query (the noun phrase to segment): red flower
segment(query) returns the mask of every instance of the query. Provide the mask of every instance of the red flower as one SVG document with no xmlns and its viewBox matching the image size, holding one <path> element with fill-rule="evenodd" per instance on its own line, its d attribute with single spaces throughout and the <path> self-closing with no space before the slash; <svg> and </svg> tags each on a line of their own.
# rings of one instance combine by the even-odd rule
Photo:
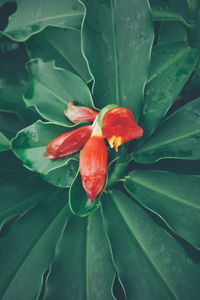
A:
<svg viewBox="0 0 200 300">
<path fill-rule="evenodd" d="M 93 122 L 98 114 L 99 113 L 90 108 L 83 106 L 77 106 L 71 101 L 69 101 L 68 103 L 67 101 L 68 109 L 64 111 L 65 114 L 68 119 L 73 123 L 77 123 L 81 121 L 84 121 Z"/>
<path fill-rule="evenodd" d="M 133 139 L 137 139 L 143 136 L 143 129 L 138 125 L 135 123 L 133 114 L 132 114 L 131 110 L 124 108 L 120 107 L 116 107 L 107 111 L 104 116 L 102 121 L 102 125 L 103 135 L 107 138 L 111 148 L 115 148 L 116 151 L 118 151 L 118 147 L 124 143 L 129 141 Z"/>
<path fill-rule="evenodd" d="M 91 201 L 95 200 L 96 196 L 101 192 L 104 186 L 106 178 L 107 170 L 107 162 L 108 154 L 107 149 L 101 129 L 97 123 L 90 138 L 80 153 L 80 160 L 79 167 L 82 180 L 82 184 L 86 192 L 88 197 Z"/>
<path fill-rule="evenodd" d="M 88 126 L 84 126 L 74 130 L 62 134 L 57 137 L 50 142 L 46 147 L 47 152 L 43 155 L 51 159 L 56 159 L 64 157 L 74 153 L 78 151 L 83 147 L 90 137 L 92 130 L 92 126 L 90 125 Z"/>
</svg>

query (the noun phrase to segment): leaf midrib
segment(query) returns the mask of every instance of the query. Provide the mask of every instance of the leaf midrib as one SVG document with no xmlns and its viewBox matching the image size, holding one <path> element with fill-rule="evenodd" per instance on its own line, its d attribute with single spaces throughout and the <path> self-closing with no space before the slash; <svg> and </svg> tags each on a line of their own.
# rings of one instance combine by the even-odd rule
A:
<svg viewBox="0 0 200 300">
<path fill-rule="evenodd" d="M 148 79 L 147 84 L 148 84 L 153 80 L 162 74 L 167 69 L 177 61 L 179 60 L 191 51 L 191 49 L 187 47 L 183 49 L 181 49 L 183 50 L 179 52 L 170 59 L 168 60 L 166 64 L 164 64 L 160 67 L 158 72 L 154 72 L 154 74 Z"/>
<path fill-rule="evenodd" d="M 128 222 L 126 217 L 123 212 L 122 212 L 118 206 L 117 201 L 116 202 L 112 193 L 112 196 L 116 207 L 124 222 L 126 226 L 131 233 L 131 235 L 138 244 L 141 249 L 154 269 L 159 275 L 162 280 L 166 286 L 167 288 L 173 296 L 174 299 L 178 299 L 177 295 L 176 294 L 170 286 L 167 279 L 164 276 L 160 271 L 157 266 L 152 260 L 150 256 L 148 254 L 146 250 L 143 246 L 139 239 L 138 238 L 132 230 L 131 226 Z"/>
<path fill-rule="evenodd" d="M 119 81 L 119 65 L 118 60 L 117 41 L 116 37 L 117 33 L 116 29 L 116 25 L 114 11 L 114 6 L 113 1 L 115 0 L 110 0 L 111 2 L 111 12 L 112 28 L 112 32 L 113 50 L 114 59 L 115 75 L 115 86 L 116 100 L 116 104 L 119 105 L 120 105 L 120 98 Z"/>
<path fill-rule="evenodd" d="M 28 258 L 34 251 L 36 247 L 41 241 L 45 234 L 49 232 L 55 222 L 56 222 L 60 215 L 62 215 L 63 211 L 64 211 L 65 207 L 62 207 L 51 219 L 45 227 L 41 234 L 39 234 L 39 235 L 33 243 L 35 243 L 34 244 L 33 248 L 32 245 L 27 252 L 27 253 L 23 259 L 24 260 L 20 262 L 18 266 L 13 273 L 11 278 L 8 283 L 4 289 L 3 294 L 2 292 L 1 299 L 3 300 L 4 296 L 12 282 L 13 282 L 19 272 L 25 263 Z M 61 191 L 56 191 L 52 197 L 51 197 L 52 199 L 55 195 L 56 194 L 57 194 Z M 33 208 L 32 206 L 31 210 Z M 36 205 L 37 206 L 38 202 Z"/>
<path fill-rule="evenodd" d="M 184 199 L 183 201 L 183 197 L 181 198 L 174 195 L 170 193 L 170 190 L 166 195 L 165 191 L 158 188 L 155 189 L 155 186 L 149 186 L 148 184 L 144 184 L 146 183 L 143 179 L 142 182 L 137 178 L 133 178 L 135 179 L 130 178 L 129 180 L 133 182 L 134 185 L 134 182 L 150 190 L 167 197 L 171 199 L 173 199 L 180 203 L 194 208 L 200 210 L 200 206 L 197 205 L 193 203 L 187 201 L 187 199 Z M 129 191 L 130 193 L 130 189 L 128 189 Z"/>
<path fill-rule="evenodd" d="M 142 151 L 140 151 L 140 149 L 142 150 L 142 147 L 136 152 L 136 154 L 140 154 L 148 151 L 152 151 L 154 149 L 171 143 L 176 142 L 180 140 L 184 139 L 193 135 L 200 133 L 200 129 L 195 130 L 197 131 L 187 133 L 187 134 L 180 136 L 178 136 L 172 139 L 168 140 L 166 140 L 163 142 L 155 144 L 154 145 L 149 147 L 145 147 L 144 150 Z M 150 138 L 149 141 L 150 143 Z M 145 146 L 145 144 L 143 145 Z"/>
</svg>

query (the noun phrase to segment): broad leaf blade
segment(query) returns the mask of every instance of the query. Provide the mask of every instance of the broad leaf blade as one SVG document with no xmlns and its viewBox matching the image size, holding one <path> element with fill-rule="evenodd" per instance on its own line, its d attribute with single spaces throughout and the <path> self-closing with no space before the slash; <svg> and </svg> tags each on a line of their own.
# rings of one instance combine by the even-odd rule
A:
<svg viewBox="0 0 200 300">
<path fill-rule="evenodd" d="M 138 162 L 144 163 L 148 163 L 156 161 L 162 158 L 196 159 L 200 159 L 200 98 L 192 101 L 182 107 L 169 117 L 170 118 L 165 119 L 154 133 L 145 143 L 138 147 L 134 155 L 134 159 Z"/>
<path fill-rule="evenodd" d="M 0 152 L 10 149 L 10 142 L 8 138 L 1 132 L 0 133 Z"/>
<path fill-rule="evenodd" d="M 200 266 L 176 240 L 170 235 L 144 210 L 137 204 L 123 193 L 114 189 L 110 194 L 105 195 L 102 202 L 103 218 L 112 250 L 114 263 L 121 281 L 125 289 L 127 299 L 141 300 L 146 299 L 152 300 L 159 299 L 177 299 L 188 300 L 192 294 L 193 299 L 198 299 L 199 295 L 199 282 Z"/>
<path fill-rule="evenodd" d="M 0 280 L 1 284 L 0 294 L 2 300 L 6 300 L 11 299 L 16 300 L 20 300 L 22 296 L 27 299 L 33 299 L 36 295 L 39 289 L 42 277 L 42 275 L 49 267 L 53 257 L 56 243 L 67 217 L 67 213 L 65 193 L 56 190 L 53 194 L 52 191 L 47 192 L 46 197 L 42 196 L 40 203 L 34 206 L 15 222 L 11 226 L 1 237 L 0 241 L 1 247 L 1 252 L 0 256 L 1 268 L 3 275 Z"/>
<path fill-rule="evenodd" d="M 199 51 L 196 50 L 189 47 L 185 43 L 181 42 L 175 42 L 175 43 L 160 45 L 153 48 L 152 63 L 150 77 L 147 84 L 145 92 L 145 100 L 141 125 L 145 130 L 145 134 L 148 135 L 152 133 L 157 126 L 160 121 L 165 115 L 173 103 L 183 87 L 190 76 L 196 65 L 199 58 Z"/>
<path fill-rule="evenodd" d="M 200 222 L 200 202 L 199 198 L 200 192 L 200 176 L 196 176 L 179 174 L 163 171 L 135 171 L 129 174 L 125 182 L 125 187 L 130 194 L 144 206 L 159 215 L 168 225 L 172 230 L 192 244 L 196 248 L 200 249 L 200 238 L 199 234 Z"/>
<path fill-rule="evenodd" d="M 50 123 L 44 123 L 41 121 L 37 121 L 37 122 L 26 128 L 20 131 L 17 135 L 12 141 L 12 149 L 14 153 L 23 163 L 26 167 L 32 171 L 42 174 L 46 180 L 53 184 L 57 186 L 66 187 L 71 183 L 71 177 L 67 178 L 68 171 L 67 166 L 70 160 L 76 160 L 76 156 L 72 155 L 56 160 L 52 160 L 44 156 L 44 154 L 46 151 L 46 147 L 51 140 L 63 133 L 70 130 L 65 127 L 60 126 Z M 75 177 L 76 173 L 76 167 L 73 171 Z M 61 175 L 63 177 L 61 183 L 60 180 Z M 52 170 L 53 176 L 51 172 L 48 179 L 48 175 Z M 66 179 L 66 184 L 62 181 Z M 61 168 L 59 172 L 57 168 Z"/>
<path fill-rule="evenodd" d="M 90 69 L 95 80 L 93 90 L 95 104 L 101 107 L 112 103 L 132 109 L 133 109 L 137 119 L 143 100 L 143 94 L 144 86 L 147 80 L 148 75 L 149 59 L 153 37 L 153 31 L 148 1 L 144 0 L 140 1 L 112 1 L 114 0 L 101 1 L 83 0 L 86 10 L 86 14 L 82 30 L 83 44 L 83 50 L 88 61 Z"/>
<path fill-rule="evenodd" d="M 92 299 L 103 300 L 110 300 L 115 298 L 111 294 L 112 283 L 115 273 L 111 260 L 110 253 L 107 240 L 104 231 L 99 209 L 97 212 L 93 213 L 87 218 L 82 218 L 72 217 L 66 225 L 59 242 L 56 251 L 55 258 L 51 267 L 51 271 L 48 277 L 44 298 L 49 300 L 58 299 L 62 300 L 66 299 L 70 296 L 70 300 L 75 300 L 79 299 L 84 300 Z"/>
<path fill-rule="evenodd" d="M 20 0 L 16 0 L 17 4 L 17 10 L 9 19 L 9 23 L 4 32 L 8 37 L 17 41 L 24 41 L 34 34 L 41 31 L 43 29 L 48 26 L 50 26 L 80 28 L 80 26 L 83 14 L 83 10 L 81 6 L 78 1 L 72 0 L 64 1 L 66 0 L 59 0 L 57 3 L 53 0 L 36 0 L 32 1 Z"/>
<path fill-rule="evenodd" d="M 83 80 L 87 82 L 91 79 L 86 62 L 81 52 L 81 40 L 80 31 L 72 29 L 62 28 L 49 27 L 45 29 L 45 30 L 38 34 L 33 36 L 27 41 L 28 51 L 31 58 L 40 58 L 45 61 L 55 60 L 55 65 L 70 71 L 80 76 Z"/>
<path fill-rule="evenodd" d="M 28 106 L 34 106 L 42 117 L 57 124 L 65 126 L 72 126 L 72 123 L 66 118 L 64 114 L 64 110 L 66 110 L 67 101 L 74 101 L 81 105 L 89 106 L 93 106 L 92 98 L 88 87 L 79 77 L 72 73 L 64 69 L 56 68 L 53 62 L 49 62 L 45 63 L 41 60 L 33 60 L 28 63 L 31 76 L 31 79 L 28 91 L 25 95 L 25 101 Z"/>
</svg>

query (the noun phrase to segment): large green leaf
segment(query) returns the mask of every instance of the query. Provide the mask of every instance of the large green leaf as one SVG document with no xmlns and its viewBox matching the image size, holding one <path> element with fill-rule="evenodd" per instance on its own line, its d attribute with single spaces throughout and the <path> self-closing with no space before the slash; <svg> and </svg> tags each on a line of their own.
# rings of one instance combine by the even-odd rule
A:
<svg viewBox="0 0 200 300">
<path fill-rule="evenodd" d="M 189 252 L 184 249 L 178 241 L 173 237 L 141 207 L 123 193 L 117 190 L 113 190 L 109 194 L 105 194 L 102 203 L 103 217 L 109 240 L 111 245 L 114 263 L 118 273 L 119 278 L 124 286 L 127 299 L 143 300 L 146 299 L 150 300 L 161 299 L 170 300 L 174 299 L 187 300 L 191 298 L 197 300 L 200 295 L 199 287 L 200 265 Z"/>
<path fill-rule="evenodd" d="M 167 1 L 159 0 L 150 0 L 150 2 L 152 10 L 153 19 L 157 21 L 180 21 L 184 23 L 186 22 L 185 19 L 187 13 L 188 7 L 188 3 L 193 1 L 181 0 L 183 1 L 177 1 L 171 0 Z"/>
<path fill-rule="evenodd" d="M 48 62 L 46 63 L 41 60 L 33 60 L 28 64 L 31 75 L 31 78 L 29 88 L 25 96 L 25 100 L 28 106 L 34 106 L 37 110 L 40 115 L 46 119 L 54 122 L 60 125 L 67 126 L 73 126 L 64 115 L 64 111 L 66 108 L 67 101 L 73 100 L 81 105 L 90 106 L 90 108 L 93 104 L 91 95 L 88 87 L 79 77 L 72 73 L 66 70 L 58 68 L 54 66 L 53 62 Z"/>
<path fill-rule="evenodd" d="M 93 213 L 87 218 L 82 218 L 72 217 L 67 224 L 62 234 L 57 247 L 55 256 L 47 282 L 44 299 L 49 300 L 57 299 L 64 300 L 69 298 L 69 294 L 71 300 L 75 300 L 79 299 L 84 300 L 94 299 L 99 300 L 107 300 L 114 299 L 111 293 L 112 282 L 115 274 L 112 264 L 107 240 L 103 229 L 100 211 L 98 210 L 97 212 Z"/>
<path fill-rule="evenodd" d="M 0 166 L 1 164 L 0 173 L 0 193 L 1 197 L 0 206 L 0 226 L 5 223 L 10 219 L 14 217 L 18 216 L 22 214 L 29 208 L 36 204 L 44 198 L 47 192 L 53 191 L 53 187 L 44 182 L 40 177 L 31 173 L 20 165 L 20 161 L 10 152 L 5 152 L 0 154 Z"/>
<path fill-rule="evenodd" d="M 186 31 L 184 25 L 179 22 L 172 22 L 168 21 L 170 22 L 162 22 L 162 23 L 159 30 L 158 39 L 157 43 L 160 45 L 166 43 L 170 43 L 179 41 L 183 41 L 187 42 L 187 36 Z"/>
<path fill-rule="evenodd" d="M 24 127 L 24 123 L 19 117 L 19 116 L 13 113 L 3 112 L 0 111 L 0 132 L 1 132 L 9 139 L 16 135 L 16 132 L 20 130 Z"/>
<path fill-rule="evenodd" d="M 200 249 L 200 237 L 199 233 L 200 223 L 200 201 L 199 197 L 200 193 L 200 176 L 196 176 L 179 174 L 163 171 L 134 171 L 129 174 L 125 182 L 125 186 L 128 192 L 143 205 L 157 214 L 179 235 L 191 243 L 196 248 Z"/>
<path fill-rule="evenodd" d="M 10 148 L 10 142 L 8 138 L 1 132 L 0 133 L 0 152 L 7 150 Z"/>
<path fill-rule="evenodd" d="M 183 87 L 190 76 L 196 65 L 199 58 L 199 51 L 196 50 L 189 47 L 185 43 L 181 42 L 176 42 L 174 43 L 161 45 L 154 47 L 153 51 L 151 68 L 150 77 L 147 84 L 145 94 L 145 102 L 143 110 L 143 115 L 141 125 L 145 130 L 145 134 L 148 135 L 152 133 L 157 126 L 160 121 L 165 115 L 170 107 L 173 103 Z"/>
<path fill-rule="evenodd" d="M 147 0 L 135 1 L 130 0 L 124 1 L 120 1 L 108 0 L 104 1 L 92 0 L 83 0 L 86 10 L 86 14 L 82 30 L 83 44 L 83 49 L 88 61 L 90 69 L 95 79 L 93 89 L 95 104 L 101 107 L 112 103 L 133 109 L 137 120 L 143 101 L 143 94 L 144 86 L 147 80 L 148 75 L 149 59 L 153 37 L 153 30 L 148 2 Z"/>
<path fill-rule="evenodd" d="M 46 180 L 55 185 L 62 186 L 70 186 L 72 179 L 76 174 L 77 169 L 72 170 L 73 176 L 68 177 L 69 174 L 67 166 L 70 160 L 76 159 L 75 155 L 68 156 L 62 159 L 52 160 L 44 156 L 44 154 L 46 151 L 46 147 L 49 142 L 59 135 L 70 130 L 65 127 L 60 126 L 50 123 L 44 123 L 40 120 L 35 123 L 19 132 L 12 142 L 12 149 L 15 154 L 23 163 L 27 168 L 31 170 L 42 174 Z M 52 174 L 51 172 L 48 178 L 49 171 L 54 173 Z"/>
<path fill-rule="evenodd" d="M 62 28 L 49 27 L 45 29 L 45 30 L 38 34 L 33 36 L 27 41 L 28 51 L 31 58 L 40 58 L 45 61 L 55 60 L 55 64 L 57 67 L 61 67 L 70 71 L 80 76 L 86 82 L 90 80 L 91 76 L 90 76 L 86 62 L 81 52 L 81 48 L 80 31 L 66 28 L 62 29 Z"/>
<path fill-rule="evenodd" d="M 32 1 L 22 0 L 16 0 L 17 4 L 17 10 L 9 19 L 9 23 L 4 32 L 8 37 L 17 41 L 24 41 L 34 34 L 49 26 L 65 27 L 80 28 L 80 26 L 83 14 L 83 9 L 79 3 L 75 0 L 68 0 L 67 2 L 64 0 L 59 0 L 57 3 L 53 0 L 36 0 Z"/>
<path fill-rule="evenodd" d="M 200 159 L 200 98 L 197 99 L 192 101 L 182 107 L 169 117 L 170 118 L 165 119 L 154 133 L 146 142 L 139 146 L 134 154 L 134 159 L 138 162 L 144 163 L 148 163 L 156 161 L 162 158 L 168 158 L 191 159 Z"/>
<path fill-rule="evenodd" d="M 56 189 L 54 192 L 46 190 L 46 195 L 37 194 L 40 199 L 40 203 L 32 206 L 24 215 L 19 218 L 2 234 L 0 239 L 1 251 L 0 255 L 1 271 L 3 275 L 0 280 L 0 295 L 2 300 L 7 300 L 11 299 L 15 300 L 28 299 L 34 299 L 36 296 L 41 284 L 43 273 L 48 269 L 53 258 L 56 244 L 64 224 L 68 215 L 67 209 L 65 204 L 66 200 L 65 192 Z M 35 194 L 34 190 L 31 191 Z"/>
</svg>

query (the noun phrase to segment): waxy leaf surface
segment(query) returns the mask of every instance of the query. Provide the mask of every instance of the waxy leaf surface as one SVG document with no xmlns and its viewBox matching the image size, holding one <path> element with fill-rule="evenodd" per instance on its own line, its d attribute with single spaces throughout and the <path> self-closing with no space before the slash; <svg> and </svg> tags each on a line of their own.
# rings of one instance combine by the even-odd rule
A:
<svg viewBox="0 0 200 300">
<path fill-rule="evenodd" d="M 81 31 L 67 28 L 61 28 L 49 27 L 44 30 L 38 34 L 31 37 L 27 42 L 28 52 L 31 58 L 40 58 L 45 61 L 55 60 L 55 65 L 70 71 L 78 75 L 85 81 L 89 81 L 91 77 L 89 73 L 88 68 L 81 52 L 81 39 L 80 32 Z"/>
<path fill-rule="evenodd" d="M 34 299 L 36 296 L 40 287 L 43 273 L 48 269 L 53 258 L 56 244 L 64 224 L 68 215 L 66 205 L 66 200 L 65 191 L 55 189 L 54 192 L 46 190 L 46 195 L 37 194 L 40 199 L 40 203 L 33 205 L 26 213 L 11 224 L 1 236 L 0 241 L 1 251 L 0 255 L 1 271 L 3 275 L 0 280 L 0 295 L 2 300 L 7 300 L 11 299 L 16 300 L 22 300 L 22 294 L 25 299 Z"/>
<path fill-rule="evenodd" d="M 52 160 L 44 156 L 46 149 L 47 144 L 56 137 L 65 132 L 69 131 L 69 128 L 64 127 L 60 126 L 50 123 L 45 123 L 38 121 L 30 126 L 20 131 L 12 142 L 12 149 L 15 154 L 23 163 L 27 168 L 35 172 L 42 174 L 45 179 L 56 186 L 65 187 L 70 185 L 73 177 L 75 177 L 76 173 L 76 167 L 71 169 L 70 176 L 68 170 L 67 165 L 71 159 L 77 159 L 74 155 L 69 156 L 60 159 Z"/>
<path fill-rule="evenodd" d="M 36 0 L 32 1 L 22 0 L 16 0 L 17 4 L 17 9 L 15 13 L 9 18 L 8 26 L 4 29 L 4 34 L 13 39 L 17 41 L 24 41 L 34 34 L 40 31 L 48 26 L 80 28 L 81 23 L 83 15 L 83 9 L 79 3 L 75 0 L 68 0 L 67 2 L 64 0 L 59 0 L 57 3 L 53 0 Z"/>
<path fill-rule="evenodd" d="M 143 94 L 144 86 L 147 80 L 151 49 L 153 37 L 153 29 L 148 1 L 144 0 L 140 1 L 118 1 L 108 0 L 104 1 L 92 0 L 82 0 L 85 6 L 86 12 L 82 30 L 82 43 L 84 53 L 88 61 L 91 72 L 94 78 L 94 82 L 93 91 L 95 104 L 101 107 L 112 103 L 129 108 L 133 110 L 137 120 L 143 101 Z"/>
<path fill-rule="evenodd" d="M 103 218 L 108 237 L 110 241 L 114 264 L 122 284 L 125 289 L 126 297 L 128 299 L 142 300 L 147 299 L 151 300 L 160 299 L 170 300 L 175 299 L 184 300 L 188 300 L 192 294 L 193 299 L 197 300 L 200 294 L 199 289 L 200 264 L 192 256 L 189 252 L 184 249 L 178 241 L 174 238 L 145 210 L 140 207 L 134 200 L 129 198 L 123 193 L 117 190 L 112 190 L 110 194 L 105 194 L 102 198 L 102 206 Z"/>
<path fill-rule="evenodd" d="M 7 150 L 10 148 L 10 142 L 8 138 L 1 132 L 0 133 L 0 152 Z"/>
<path fill-rule="evenodd" d="M 111 260 L 110 251 L 103 227 L 100 211 L 99 210 L 89 215 L 89 218 L 83 218 L 71 217 L 63 231 L 56 249 L 55 259 L 52 264 L 50 274 L 48 277 L 45 291 L 44 300 L 51 300 L 58 299 L 63 300 L 68 299 L 69 295 L 71 300 L 75 300 L 79 299 L 84 300 L 91 300 L 95 299 L 100 300 L 109 300 L 114 299 L 111 293 L 111 288 L 115 272 Z"/>
<path fill-rule="evenodd" d="M 134 171 L 129 174 L 125 182 L 125 187 L 130 194 L 144 206 L 157 214 L 167 223 L 170 228 L 183 238 L 190 242 L 195 247 L 199 249 L 200 247 L 200 238 L 199 234 L 200 222 L 200 176 L 196 176 L 179 174 L 163 171 Z"/>
<path fill-rule="evenodd" d="M 137 162 L 144 163 L 150 163 L 158 160 L 162 158 L 196 159 L 200 159 L 200 98 L 199 98 L 190 102 L 179 109 L 173 114 L 162 122 L 161 124 L 150 138 L 146 142 L 139 146 L 134 154 L 134 158 Z"/>
<path fill-rule="evenodd" d="M 174 43 L 161 45 L 154 47 L 152 55 L 152 59 L 151 66 L 150 75 L 145 91 L 145 100 L 141 125 L 145 130 L 145 135 L 151 134 L 165 115 L 170 107 L 173 103 L 183 87 L 190 76 L 196 65 L 199 58 L 199 51 L 196 50 L 189 47 L 185 43 L 181 42 L 176 42 Z"/>
<path fill-rule="evenodd" d="M 25 96 L 25 100 L 28 106 L 34 106 L 42 117 L 57 124 L 65 126 L 72 126 L 73 124 L 65 117 L 64 112 L 67 107 L 67 101 L 73 101 L 77 104 L 88 106 L 93 106 L 91 95 L 88 87 L 79 77 L 72 73 L 66 70 L 55 67 L 53 62 L 46 63 L 41 60 L 33 60 L 28 64 L 30 72 L 31 78 L 29 88 Z"/>
</svg>

